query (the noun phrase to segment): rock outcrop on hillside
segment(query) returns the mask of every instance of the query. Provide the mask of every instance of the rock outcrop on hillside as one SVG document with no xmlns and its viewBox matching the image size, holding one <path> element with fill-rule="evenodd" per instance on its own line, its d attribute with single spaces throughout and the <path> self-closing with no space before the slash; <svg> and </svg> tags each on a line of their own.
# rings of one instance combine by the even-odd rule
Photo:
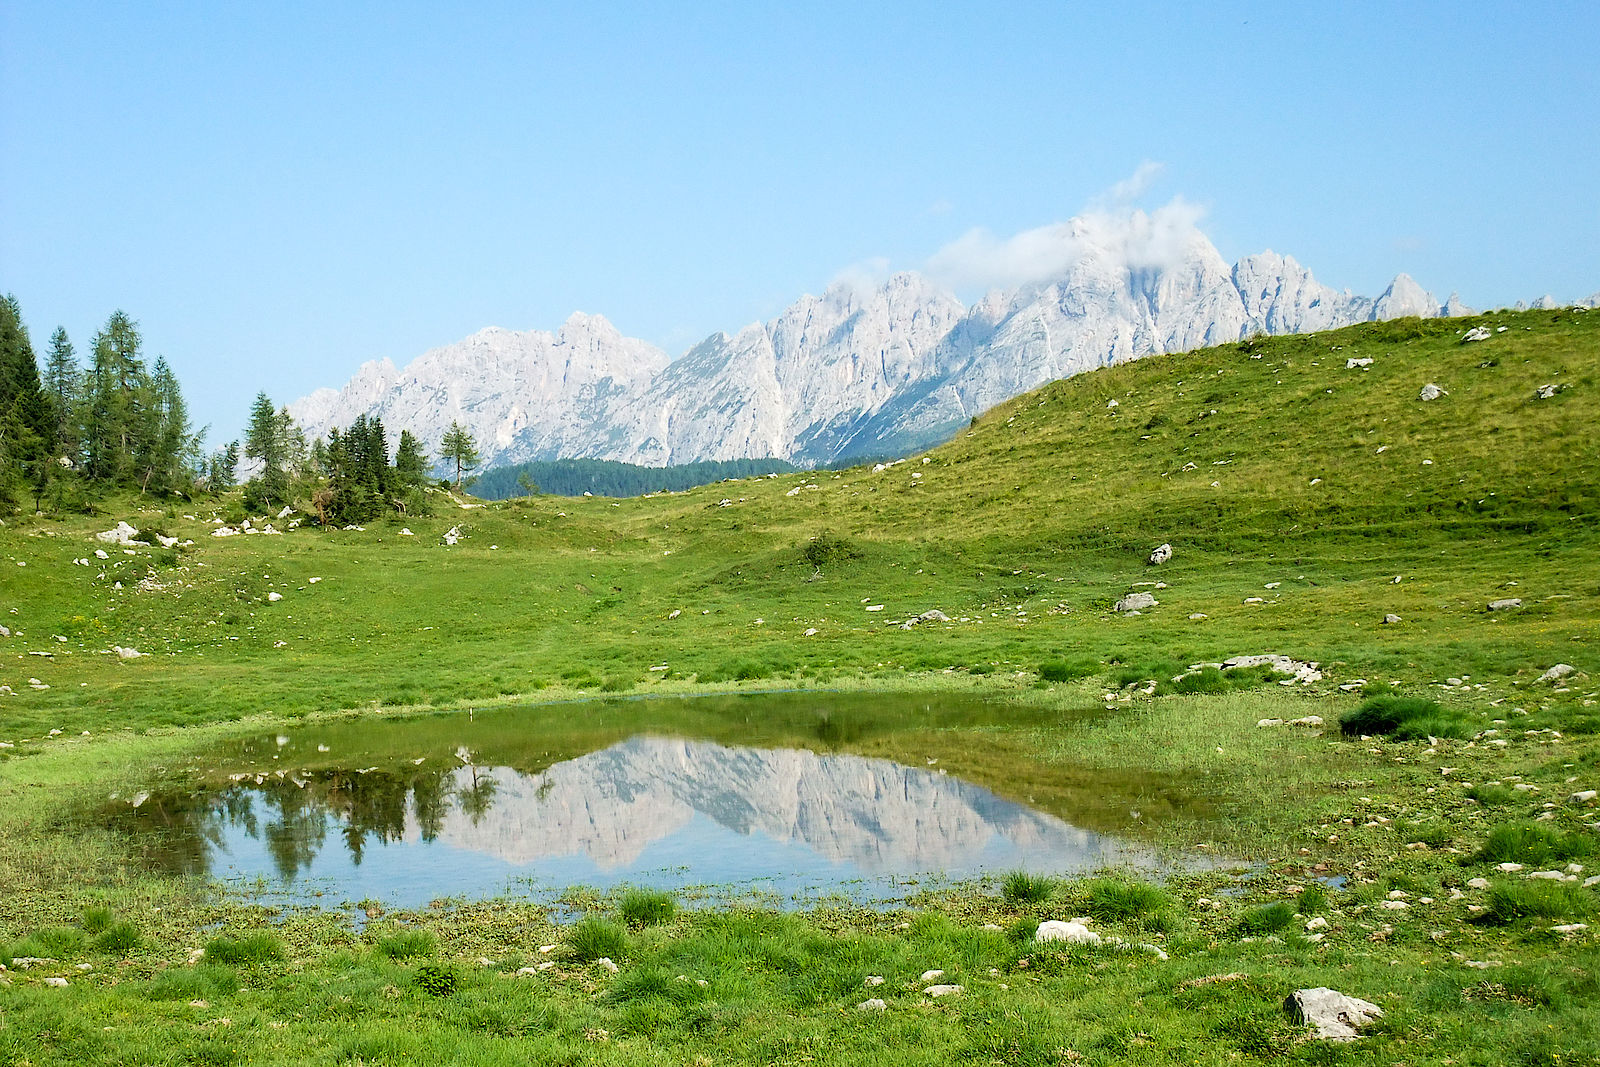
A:
<svg viewBox="0 0 1600 1067">
<path fill-rule="evenodd" d="M 674 361 L 647 342 L 625 337 L 601 316 L 575 314 L 555 333 L 488 329 L 419 357 L 401 371 L 386 359 L 365 364 L 341 390 L 322 389 L 290 406 L 292 414 L 313 437 L 367 414 L 382 417 L 394 439 L 407 428 L 434 449 L 453 419 L 467 426 L 479 443 L 485 467 L 529 460 L 588 457 L 652 465 L 773 456 L 806 466 L 844 457 L 907 451 L 939 440 L 976 413 L 1045 382 L 1140 356 L 1236 340 L 1254 333 L 1307 332 L 1375 319 L 1470 314 L 1455 296 L 1443 304 L 1403 273 L 1376 299 L 1327 288 L 1291 257 L 1267 251 L 1229 265 L 1195 226 L 1157 227 L 1137 212 L 1129 221 L 1091 215 L 1062 224 L 1055 238 L 1072 251 L 1068 265 L 1048 279 L 990 293 L 970 307 L 923 275 L 900 272 L 875 287 L 836 283 L 820 296 L 806 295 L 772 321 L 709 337 Z"/>
</svg>

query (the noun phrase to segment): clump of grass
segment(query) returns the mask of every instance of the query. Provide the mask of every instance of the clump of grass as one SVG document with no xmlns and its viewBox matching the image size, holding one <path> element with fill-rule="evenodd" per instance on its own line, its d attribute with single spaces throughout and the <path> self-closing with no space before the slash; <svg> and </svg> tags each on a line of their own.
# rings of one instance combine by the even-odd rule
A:
<svg viewBox="0 0 1600 1067">
<path fill-rule="evenodd" d="M 20 952 L 19 955 L 32 955 L 55 958 L 69 958 L 77 954 L 83 946 L 85 939 L 83 931 L 68 927 L 46 927 L 35 931 L 29 939 L 41 951 L 33 952 Z"/>
<path fill-rule="evenodd" d="M 607 999 L 619 1003 L 636 1001 L 663 1000 L 678 1004 L 683 1004 L 702 999 L 706 991 L 694 981 L 677 979 L 666 971 L 655 967 L 645 967 L 630 970 L 619 976 L 607 993 Z"/>
<path fill-rule="evenodd" d="M 285 954 L 283 943 L 278 937 L 268 932 L 263 931 L 244 935 L 238 938 L 222 936 L 213 939 L 205 946 L 204 957 L 210 963 L 232 965 L 247 965 L 282 960 Z"/>
<path fill-rule="evenodd" d="M 588 916 L 571 926 L 564 940 L 569 951 L 576 960 L 587 962 L 603 958 L 616 959 L 626 954 L 627 938 L 625 929 L 618 924 L 599 917 Z"/>
<path fill-rule="evenodd" d="M 1566 861 L 1591 855 L 1594 851 L 1594 842 L 1579 832 L 1562 832 L 1537 822 L 1504 823 L 1494 828 L 1474 858 L 1478 861 L 1487 863 L 1510 862 L 1538 865 L 1553 861 Z"/>
<path fill-rule="evenodd" d="M 1543 879 L 1530 879 L 1518 881 L 1498 880 L 1492 884 L 1486 897 L 1486 910 L 1482 917 L 1485 922 L 1508 924 L 1531 918 L 1554 919 L 1570 919 L 1587 917 L 1593 913 L 1594 905 L 1591 896 L 1569 883 Z"/>
<path fill-rule="evenodd" d="M 214 999 L 233 994 L 240 986 L 236 975 L 226 967 L 214 966 L 203 966 L 195 968 L 171 968 L 160 973 L 147 987 L 147 995 L 153 1000 L 179 1000 Z"/>
<path fill-rule="evenodd" d="M 1303 887 L 1296 898 L 1295 909 L 1302 915 L 1313 915 L 1326 910 L 1328 903 L 1328 894 L 1326 888 L 1318 883 L 1313 883 Z"/>
<path fill-rule="evenodd" d="M 1038 669 L 1041 680 L 1053 683 L 1062 683 L 1093 676 L 1099 669 L 1099 664 L 1093 660 L 1083 659 L 1074 660 L 1056 659 L 1043 662 Z"/>
<path fill-rule="evenodd" d="M 1236 924 L 1236 931 L 1242 936 L 1259 936 L 1274 933 L 1285 928 L 1293 922 L 1295 911 L 1293 906 L 1283 900 L 1250 908 L 1243 913 Z"/>
<path fill-rule="evenodd" d="M 454 970 L 447 965 L 433 962 L 420 964 L 414 975 L 414 981 L 418 988 L 430 996 L 441 998 L 453 995 L 458 990 L 459 980 Z"/>
<path fill-rule="evenodd" d="M 1395 740 L 1414 740 L 1430 737 L 1465 738 L 1471 734 L 1471 723 L 1460 713 L 1442 707 L 1436 702 L 1425 698 L 1384 695 L 1368 699 L 1357 709 L 1342 716 L 1340 722 L 1341 732 L 1345 737 L 1385 736 Z"/>
<path fill-rule="evenodd" d="M 1509 803 L 1516 798 L 1515 792 L 1508 787 L 1498 784 L 1477 784 L 1465 791 L 1465 795 L 1485 807 L 1500 807 Z"/>
<path fill-rule="evenodd" d="M 375 946 L 377 953 L 393 960 L 407 960 L 432 955 L 436 949 L 436 939 L 432 933 L 422 930 L 404 930 L 393 934 L 380 937 Z"/>
<path fill-rule="evenodd" d="M 103 906 L 90 906 L 85 909 L 79 924 L 84 931 L 92 936 L 103 932 L 113 924 L 114 914 L 111 908 Z"/>
<path fill-rule="evenodd" d="M 671 920 L 676 910 L 676 902 L 672 894 L 663 891 L 640 889 L 631 889 L 624 893 L 618 904 L 618 913 L 623 922 L 633 927 L 641 927 L 661 924 Z"/>
<path fill-rule="evenodd" d="M 1148 919 L 1165 911 L 1171 902 L 1169 896 L 1158 887 L 1145 883 L 1112 878 L 1090 880 L 1082 884 L 1074 895 L 1086 913 L 1102 922 L 1118 922 Z"/>
<path fill-rule="evenodd" d="M 1032 874 L 1022 870 L 1016 870 L 1005 875 L 1001 885 L 1002 897 L 1011 904 L 1032 903 L 1040 903 L 1049 899 L 1055 891 L 1054 881 L 1046 876 Z"/>
<path fill-rule="evenodd" d="M 1439 820 L 1423 820 L 1405 824 L 1400 829 L 1403 840 L 1407 842 L 1419 842 L 1435 849 L 1449 845 L 1454 840 L 1454 831 L 1449 823 Z"/>
<path fill-rule="evenodd" d="M 125 955 L 139 946 L 142 939 L 139 930 L 130 922 L 120 921 L 107 926 L 96 935 L 93 942 L 94 948 L 98 951 L 116 955 Z"/>
<path fill-rule="evenodd" d="M 848 539 L 836 536 L 827 531 L 823 531 L 801 548 L 801 558 L 819 572 L 826 566 L 843 563 L 862 557 L 862 552 Z"/>
</svg>

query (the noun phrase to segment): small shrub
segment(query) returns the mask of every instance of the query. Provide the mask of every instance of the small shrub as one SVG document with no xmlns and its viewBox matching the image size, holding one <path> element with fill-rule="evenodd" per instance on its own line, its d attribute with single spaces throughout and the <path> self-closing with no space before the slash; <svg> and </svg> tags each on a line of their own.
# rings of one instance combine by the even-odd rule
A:
<svg viewBox="0 0 1600 1067">
<path fill-rule="evenodd" d="M 1283 929 L 1293 922 L 1295 908 L 1287 902 L 1280 901 L 1270 904 L 1258 906 L 1246 910 L 1236 923 L 1236 931 L 1243 936 L 1259 936 L 1269 934 Z"/>
<path fill-rule="evenodd" d="M 823 531 L 801 548 L 801 558 L 819 572 L 824 567 L 860 558 L 863 553 L 848 540 L 833 535 L 827 531 Z"/>
<path fill-rule="evenodd" d="M 656 925 L 669 921 L 675 913 L 676 902 L 671 893 L 640 889 L 633 889 L 626 892 L 619 901 L 618 908 L 619 915 L 626 924 L 637 927 Z"/>
<path fill-rule="evenodd" d="M 1553 861 L 1567 861 L 1591 855 L 1595 845 L 1587 836 L 1575 831 L 1566 833 L 1538 823 L 1524 822 L 1503 824 L 1495 827 L 1474 859 L 1484 863 L 1516 862 L 1532 865 L 1540 865 Z"/>
<path fill-rule="evenodd" d="M 275 935 L 265 931 L 248 934 L 238 938 L 223 936 L 216 937 L 205 946 L 204 957 L 209 963 L 235 965 L 253 964 L 282 960 L 285 956 L 283 942 Z"/>
<path fill-rule="evenodd" d="M 680 980 L 665 970 L 647 967 L 628 971 L 620 975 L 607 993 L 607 999 L 620 1003 L 656 1000 L 663 1000 L 678 1004 L 685 1004 L 705 998 L 705 989 L 692 980 Z"/>
<path fill-rule="evenodd" d="M 627 940 L 626 932 L 620 925 L 598 917 L 588 916 L 572 926 L 564 939 L 568 949 L 576 960 L 587 962 L 603 958 L 616 959 L 626 954 Z"/>
<path fill-rule="evenodd" d="M 414 976 L 416 986 L 430 996 L 444 998 L 454 994 L 458 987 L 458 977 L 453 969 L 443 964 L 430 962 L 419 965 Z"/>
<path fill-rule="evenodd" d="M 97 951 L 117 955 L 125 955 L 138 947 L 141 941 L 141 936 L 137 928 L 131 923 L 123 921 L 108 926 L 95 936 L 93 944 Z"/>
<path fill-rule="evenodd" d="M 1490 888 L 1486 898 L 1486 910 L 1482 917 L 1485 922 L 1508 924 L 1531 918 L 1554 919 L 1582 918 L 1591 915 L 1595 907 L 1590 895 L 1568 883 L 1542 879 L 1530 879 L 1518 881 L 1497 880 Z"/>
<path fill-rule="evenodd" d="M 97 935 L 109 928 L 114 920 L 114 915 L 110 907 L 100 906 L 92 906 L 85 909 L 82 920 L 79 925 L 87 933 L 91 935 Z"/>
<path fill-rule="evenodd" d="M 613 675 L 605 678 L 601 684 L 600 688 L 602 692 L 621 692 L 629 690 L 634 686 L 634 680 L 626 677 Z"/>
<path fill-rule="evenodd" d="M 1055 889 L 1053 880 L 1045 876 L 1037 875 L 1021 870 L 1006 873 L 1001 886 L 1003 899 L 1012 904 L 1027 903 L 1040 903 L 1050 899 Z"/>
<path fill-rule="evenodd" d="M 430 932 L 422 930 L 404 930 L 393 934 L 379 937 L 374 949 L 381 955 L 393 960 L 407 960 L 432 955 L 436 948 L 436 939 Z"/>
</svg>

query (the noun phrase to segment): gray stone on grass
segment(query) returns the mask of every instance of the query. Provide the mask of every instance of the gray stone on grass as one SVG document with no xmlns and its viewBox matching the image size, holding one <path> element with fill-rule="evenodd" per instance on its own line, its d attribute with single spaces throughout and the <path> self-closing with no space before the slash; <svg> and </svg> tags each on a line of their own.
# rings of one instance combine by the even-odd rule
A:
<svg viewBox="0 0 1600 1067">
<path fill-rule="evenodd" d="M 1346 995 L 1327 987 L 1296 990 L 1284 1001 L 1284 1009 L 1297 1022 L 1312 1026 L 1318 1039 L 1337 1041 L 1350 1041 L 1356 1038 L 1361 1027 L 1384 1014 L 1382 1009 L 1373 1003 Z"/>
<path fill-rule="evenodd" d="M 1397 624 L 1403 621 L 1399 615 L 1391 613 L 1387 613 L 1383 618 L 1382 623 L 1388 625 Z"/>
<path fill-rule="evenodd" d="M 932 609 L 917 616 L 907 620 L 900 626 L 901 630 L 910 630 L 923 623 L 930 622 L 951 622 L 949 616 L 937 609 Z"/>
<path fill-rule="evenodd" d="M 1170 543 L 1163 543 L 1152 551 L 1148 562 L 1152 565 L 1158 565 L 1169 561 L 1173 556 L 1173 549 Z"/>
<path fill-rule="evenodd" d="M 1523 601 L 1519 598 L 1504 598 L 1489 602 L 1486 609 L 1491 612 L 1515 609 L 1521 609 Z"/>
<path fill-rule="evenodd" d="M 1125 613 L 1138 611 L 1155 606 L 1159 603 L 1153 595 L 1145 592 L 1135 592 L 1127 595 L 1115 602 L 1113 610 L 1120 613 Z"/>
<path fill-rule="evenodd" d="M 1536 684 L 1553 684 L 1575 672 L 1575 668 L 1571 665 L 1558 662 L 1536 679 Z"/>
<path fill-rule="evenodd" d="M 1492 335 L 1488 327 L 1480 325 L 1468 331 L 1462 338 L 1462 343 L 1478 342 L 1488 340 Z"/>
<path fill-rule="evenodd" d="M 880 998 L 870 998 L 856 1005 L 860 1011 L 872 1011 L 881 1012 L 886 1011 L 887 1007 L 886 1002 Z"/>
<path fill-rule="evenodd" d="M 1418 395 L 1418 399 L 1422 401 L 1431 401 L 1437 399 L 1442 396 L 1447 395 L 1446 391 L 1436 384 L 1430 382 L 1423 386 Z"/>
</svg>

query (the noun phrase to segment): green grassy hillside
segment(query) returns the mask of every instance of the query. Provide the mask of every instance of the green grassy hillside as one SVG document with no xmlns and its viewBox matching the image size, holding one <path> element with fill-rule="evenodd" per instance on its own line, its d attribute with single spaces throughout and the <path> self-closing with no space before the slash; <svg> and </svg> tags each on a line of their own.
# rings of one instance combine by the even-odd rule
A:
<svg viewBox="0 0 1600 1067">
<path fill-rule="evenodd" d="M 489 505 L 437 496 L 436 514 L 349 529 L 211 535 L 239 503 L 112 500 L 96 516 L 8 516 L 0 533 L 0 897 L 0 1063 L 871 1063 L 875 1064 L 1600 1063 L 1600 887 L 1600 809 L 1583 793 L 1600 787 L 1600 312 L 1558 311 L 1384 323 L 1152 358 L 1055 383 L 985 414 L 944 447 L 889 467 L 787 474 L 629 500 L 530 498 Z M 559 927 L 543 904 L 509 900 L 448 904 L 355 927 L 346 910 L 279 912 L 146 867 L 136 846 L 83 814 L 152 780 L 208 774 L 197 754 L 313 716 L 353 735 L 433 709 L 561 698 L 819 687 L 973 692 L 997 698 L 995 713 L 967 720 L 924 714 L 827 737 L 827 748 L 912 760 L 937 747 L 942 767 L 1015 798 L 1090 810 L 1097 825 L 1188 852 L 1249 862 L 1175 876 L 1161 888 L 1105 879 L 1049 884 L 1023 878 L 927 890 L 888 914 L 834 905 L 796 916 L 742 908 L 703 914 L 575 891 L 566 902 L 604 925 Z M 1309 1042 L 1279 1007 L 1290 990 L 1323 984 L 1382 1004 L 1386 1017 L 1348 1047 Z M 611 723 L 722 737 L 732 712 L 637 703 Z M 1186 675 L 1189 665 L 1267 651 L 1319 662 L 1325 677 L 1301 686 L 1256 671 Z M 1039 919 L 1076 917 L 1155 952 L 1039 944 L 1030 937 Z M 179 545 L 123 548 L 93 539 L 122 519 Z M 765 733 L 800 745 L 817 732 L 803 705 Z M 505 742 L 552 758 L 580 728 Z M 926 968 L 965 990 L 934 1001 L 922 993 Z M 372 762 L 411 763 L 398 728 Z M 1130 591 L 1152 593 L 1158 604 L 1126 615 L 1111 606 Z M 1324 727 L 1258 727 L 1257 722 L 1320 715 Z M 1575 669 L 1554 684 L 1537 679 L 1557 662 Z M 930 608 L 950 618 L 902 628 Z"/>
<path fill-rule="evenodd" d="M 1514 677 L 1563 661 L 1594 667 L 1600 564 L 1600 437 L 1593 431 L 1600 315 L 1562 312 L 1484 317 L 1507 330 L 1475 345 L 1459 341 L 1470 321 L 1403 321 L 1147 359 L 1053 384 L 988 413 L 948 446 L 886 469 L 788 475 L 626 501 L 537 498 L 473 509 L 444 505 L 432 519 L 380 522 L 363 531 L 294 530 L 282 536 L 209 537 L 217 505 L 111 508 L 95 518 L 14 517 L 0 533 L 10 628 L 0 737 L 215 720 L 243 714 L 479 701 L 548 689 L 617 691 L 682 682 L 837 680 L 915 671 L 1032 672 L 1046 659 L 1180 663 L 1270 649 L 1413 685 L 1460 673 Z M 120 519 L 195 543 L 93 559 L 92 533 Z M 1107 610 L 1137 582 L 1165 581 L 1159 607 L 1127 620 Z M 963 622 L 902 631 L 895 623 L 934 607 Z M 818 568 L 805 554 L 819 535 L 836 549 Z M 1149 568 L 1145 557 L 1163 541 L 1176 548 L 1171 563 Z M 1489 600 L 1521 596 L 1522 611 L 1486 614 Z M 116 644 L 148 654 L 132 661 L 105 654 Z M 1416 397 L 1432 381 L 1447 394 L 1428 403 Z"/>
</svg>

